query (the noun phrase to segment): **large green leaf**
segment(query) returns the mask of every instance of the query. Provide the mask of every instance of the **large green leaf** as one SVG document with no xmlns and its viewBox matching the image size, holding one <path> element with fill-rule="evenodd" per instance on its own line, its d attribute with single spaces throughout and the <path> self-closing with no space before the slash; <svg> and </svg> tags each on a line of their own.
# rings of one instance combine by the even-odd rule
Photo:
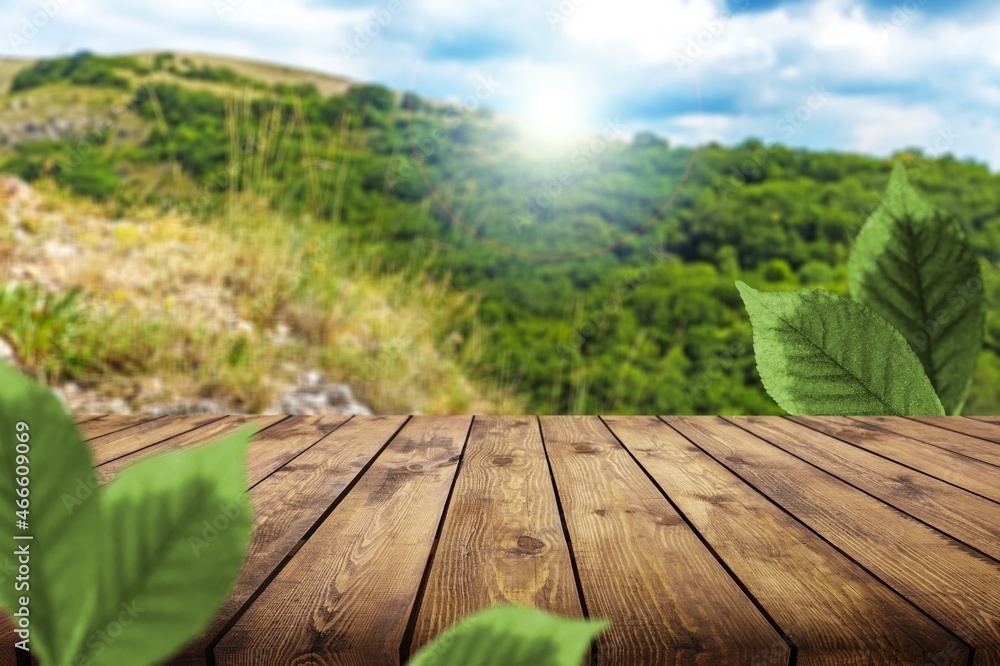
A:
<svg viewBox="0 0 1000 666">
<path fill-rule="evenodd" d="M 902 162 L 897 161 L 881 206 L 871 215 L 857 238 L 849 259 L 849 278 L 851 293 L 856 300 L 867 305 L 901 333 L 918 357 L 948 414 L 959 414 L 967 396 L 982 340 L 985 309 L 983 282 L 977 258 L 958 221 L 933 210 L 909 184 Z"/>
<path fill-rule="evenodd" d="M 511 606 L 499 606 L 472 614 L 444 632 L 415 656 L 408 666 L 580 666 L 591 640 L 608 626 L 607 621 L 595 621 L 566 619 L 535 609 Z"/>
<path fill-rule="evenodd" d="M 67 664 L 84 639 L 85 619 L 91 613 L 96 597 L 93 581 L 98 569 L 97 535 L 99 526 L 97 485 L 90 456 L 70 415 L 51 392 L 0 361 L 0 386 L 4 390 L 0 407 L 0 535 L 4 551 L 0 558 L 0 601 L 9 613 L 19 613 L 21 596 L 28 598 L 29 647 L 45 666 Z M 28 499 L 27 530 L 17 527 L 18 500 Z M 16 483 L 17 471 L 27 471 L 28 486 Z M 27 546 L 26 562 L 15 550 Z M 15 536 L 32 535 L 32 540 L 15 540 Z M 19 444 L 27 460 L 17 458 Z M 18 569 L 23 564 L 29 568 L 26 575 Z M 17 424 L 24 422 L 28 430 L 19 430 Z M 26 486 L 27 498 L 17 492 Z"/>
<path fill-rule="evenodd" d="M 752 322 L 757 366 L 765 389 L 784 410 L 795 415 L 943 415 L 943 409 L 919 361 L 898 331 L 864 305 L 822 290 L 765 293 L 736 282 Z"/>
<path fill-rule="evenodd" d="M 120 665 L 141 666 L 160 663 L 200 633 L 218 611 L 241 567 L 251 533 L 251 510 L 246 499 L 245 449 L 250 432 L 246 428 L 216 443 L 152 457 L 124 469 L 102 494 L 103 560 L 98 609 L 90 622 L 86 653 L 91 666 Z"/>
<path fill-rule="evenodd" d="M 956 220 L 933 210 L 909 184 L 903 164 L 897 160 L 882 204 L 868 220 L 858 237 L 849 261 L 850 288 L 855 299 L 866 304 L 900 331 L 920 360 L 947 413 L 959 414 L 970 388 L 976 360 L 981 346 L 985 305 L 982 279 L 977 258 L 960 225 Z"/>
</svg>

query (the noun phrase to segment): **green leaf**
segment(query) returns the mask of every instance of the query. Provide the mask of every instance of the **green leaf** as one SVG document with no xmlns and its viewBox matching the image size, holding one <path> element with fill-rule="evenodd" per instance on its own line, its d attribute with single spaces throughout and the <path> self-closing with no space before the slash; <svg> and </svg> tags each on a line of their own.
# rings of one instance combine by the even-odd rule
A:
<svg viewBox="0 0 1000 666">
<path fill-rule="evenodd" d="M 95 537 L 99 527 L 98 487 L 89 453 L 73 420 L 56 397 L 44 387 L 28 379 L 6 364 L 0 362 L 0 385 L 3 389 L 3 399 L 0 403 L 0 538 L 4 545 L 0 561 L 0 602 L 9 613 L 19 612 L 21 597 L 27 597 L 31 650 L 45 666 L 66 664 L 81 645 L 86 627 L 85 619 L 91 612 L 96 600 L 95 588 L 88 583 L 97 577 L 99 552 Z M 15 482 L 18 471 L 18 446 L 26 446 L 28 491 L 27 530 L 16 526 L 20 485 Z M 14 550 L 26 545 L 28 549 L 28 576 L 19 580 L 19 557 Z M 32 535 L 32 540 L 14 540 L 15 535 Z M 17 423 L 27 423 L 27 431 L 18 431 Z M 27 583 L 28 589 L 15 589 Z"/>
<path fill-rule="evenodd" d="M 736 282 L 751 319 L 757 365 L 765 389 L 784 410 L 793 415 L 943 415 L 943 408 L 917 358 L 898 331 L 864 305 L 822 290 L 767 293 L 758 291 L 741 282 Z"/>
<path fill-rule="evenodd" d="M 511 606 L 499 606 L 472 614 L 444 632 L 417 654 L 409 664 L 415 666 L 579 666 L 591 641 L 610 624 L 605 621 L 566 619 L 535 609 Z"/>
<path fill-rule="evenodd" d="M 984 287 L 978 260 L 958 221 L 934 211 L 909 184 L 902 163 L 897 160 L 883 203 L 868 220 L 858 236 L 849 260 L 849 280 L 852 297 L 868 306 L 898 330 L 918 357 L 948 414 L 959 414 L 967 397 L 982 340 L 985 312 Z"/>
<path fill-rule="evenodd" d="M 252 516 L 246 497 L 245 453 L 250 433 L 246 428 L 216 443 L 151 457 L 126 468 L 107 486 L 101 498 L 105 546 L 98 609 L 91 620 L 86 641 L 90 666 L 129 664 L 135 666 L 161 663 L 202 632 L 225 600 L 242 564 L 250 539 Z"/>
</svg>

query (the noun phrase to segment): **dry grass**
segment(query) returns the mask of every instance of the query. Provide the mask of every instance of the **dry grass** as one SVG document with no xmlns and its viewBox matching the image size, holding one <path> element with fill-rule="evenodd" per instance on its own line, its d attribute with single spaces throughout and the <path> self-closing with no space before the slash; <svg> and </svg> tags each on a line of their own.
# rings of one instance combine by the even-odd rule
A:
<svg viewBox="0 0 1000 666">
<path fill-rule="evenodd" d="M 478 352 L 475 299 L 427 279 L 418 265 L 397 274 L 382 270 L 378 257 L 365 248 L 349 247 L 333 225 L 283 217 L 264 203 L 275 195 L 269 173 L 282 152 L 283 129 L 264 123 L 253 131 L 245 117 L 248 100 L 260 92 L 245 91 L 229 106 L 231 153 L 244 161 L 240 171 L 250 177 L 243 195 L 230 194 L 222 216 L 207 220 L 153 208 L 120 210 L 118 202 L 100 204 L 67 194 L 50 181 L 37 181 L 32 202 L 14 206 L 0 199 L 0 210 L 15 218 L 0 227 L 0 282 L 11 280 L 16 265 L 22 278 L 62 292 L 80 286 L 86 296 L 86 318 L 73 332 L 72 345 L 40 345 L 33 357 L 53 382 L 69 379 L 104 390 L 107 396 L 131 396 L 132 409 L 142 412 L 145 400 L 164 402 L 200 396 L 218 398 L 243 411 L 260 412 L 301 370 L 318 369 L 330 380 L 350 384 L 359 398 L 380 413 L 516 413 L 523 407 L 507 389 L 468 374 Z M 199 64 L 226 65 L 247 76 L 271 82 L 313 82 L 326 94 L 348 86 L 344 79 L 246 61 L 178 53 Z M 130 179 L 130 189 L 146 181 L 164 196 L 172 187 L 191 196 L 192 182 L 164 182 L 161 175 L 177 166 L 164 164 Z M 259 141 L 279 148 L 265 155 L 240 158 L 240 148 L 251 130 Z M 98 111 L 109 101 L 92 96 L 76 100 Z M 87 90 L 75 86 L 64 94 L 91 95 Z M 43 103 L 26 92 L 31 108 Z M 472 341 L 462 341 L 460 331 L 471 331 Z"/>
<path fill-rule="evenodd" d="M 161 401 L 200 396 L 218 398 L 249 412 L 261 411 L 300 370 L 316 367 L 331 380 L 350 383 L 360 398 L 381 413 L 506 413 L 520 411 L 520 404 L 506 391 L 469 378 L 454 353 L 455 335 L 448 333 L 474 315 L 475 303 L 467 296 L 451 292 L 448 287 L 405 275 L 379 275 L 360 269 L 357 254 L 349 251 L 328 229 L 304 222 L 296 224 L 260 210 L 245 212 L 235 206 L 233 219 L 209 227 L 180 216 L 140 210 L 127 221 L 109 221 L 94 203 L 69 198 L 50 183 L 42 183 L 36 204 L 18 214 L 27 237 L 12 250 L 9 234 L 0 244 L 9 261 L 0 267 L 0 279 L 10 279 L 11 264 L 32 265 L 35 278 L 63 290 L 79 285 L 87 295 L 89 317 L 73 341 L 72 358 L 60 359 L 61 381 L 71 377 L 85 385 L 105 386 L 109 395 L 135 393 L 136 387 L 156 383 Z M 51 243 L 76 249 L 71 261 L 61 261 L 45 249 Z"/>
<path fill-rule="evenodd" d="M 357 82 L 344 77 L 336 76 L 316 71 L 235 57 L 178 51 L 173 51 L 177 63 L 186 58 L 197 66 L 226 67 L 245 77 L 261 81 L 270 85 L 277 83 L 292 85 L 311 83 L 325 96 L 342 92 Z M 144 65 L 151 66 L 157 52 L 138 52 L 131 55 Z"/>
</svg>

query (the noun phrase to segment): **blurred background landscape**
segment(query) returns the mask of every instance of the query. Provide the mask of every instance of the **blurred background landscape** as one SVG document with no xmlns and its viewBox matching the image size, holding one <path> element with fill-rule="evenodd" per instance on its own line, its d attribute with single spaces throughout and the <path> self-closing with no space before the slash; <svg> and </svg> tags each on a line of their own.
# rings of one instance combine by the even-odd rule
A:
<svg viewBox="0 0 1000 666">
<path fill-rule="evenodd" d="M 182 1 L 168 11 L 81 0 L 6 4 L 0 87 L 0 355 L 51 386 L 79 413 L 467 413 L 780 414 L 759 383 L 749 326 L 734 280 L 763 289 L 814 287 L 847 293 L 846 261 L 854 236 L 879 203 L 895 159 L 905 163 L 911 183 L 929 202 L 960 220 L 981 257 L 988 302 L 985 340 L 965 414 L 1000 413 L 1000 141 L 995 125 L 1000 104 L 998 9 L 983 3 L 778 1 L 476 3 L 450 8 L 435 1 L 338 4 L 292 3 L 280 11 L 250 0 Z"/>
</svg>

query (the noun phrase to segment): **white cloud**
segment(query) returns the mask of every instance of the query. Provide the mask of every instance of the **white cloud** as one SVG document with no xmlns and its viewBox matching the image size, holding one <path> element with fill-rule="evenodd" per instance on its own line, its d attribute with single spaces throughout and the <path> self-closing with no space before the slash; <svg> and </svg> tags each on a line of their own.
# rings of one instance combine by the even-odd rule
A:
<svg viewBox="0 0 1000 666">
<path fill-rule="evenodd" d="M 964 136 L 955 142 L 955 154 L 975 155 L 1000 168 L 1000 138 L 994 118 L 1000 117 L 1000 5 L 961 21 L 914 11 L 893 22 L 889 13 L 866 10 L 858 0 L 826 0 L 782 6 L 769 11 L 724 13 L 724 0 L 480 0 L 463 4 L 447 0 L 399 0 L 403 8 L 359 56 L 347 62 L 340 49 L 386 0 L 348 8 L 325 7 L 314 0 L 291 0 L 282 4 L 243 0 L 220 21 L 213 0 L 173 0 L 169 3 L 140 4 L 119 0 L 66 0 L 60 12 L 25 45 L 21 55 L 47 55 L 85 48 L 106 52 L 167 49 L 223 53 L 322 70 L 442 97 L 471 95 L 481 76 L 491 76 L 505 85 L 489 102 L 508 110 L 530 107 L 548 81 L 555 81 L 600 121 L 606 109 L 642 100 L 644 109 L 664 108 L 661 117 L 630 118 L 628 122 L 662 131 L 675 143 L 710 139 L 735 143 L 750 135 L 813 147 L 886 153 L 910 145 L 926 145 L 938 125 L 951 123 Z M 778 127 L 782 118 L 802 105 L 814 87 L 826 87 L 832 100 L 787 138 Z M 37 0 L 9 0 L 0 9 L 0 35 L 19 30 L 22 18 L 38 11 Z M 462 59 L 460 49 L 488 42 L 506 44 L 511 48 L 481 53 L 477 59 Z M 433 59 L 425 54 L 447 41 L 456 57 Z M 697 116 L 695 75 L 706 104 L 705 115 Z M 690 67 L 678 69 L 678 53 L 691 58 Z"/>
<path fill-rule="evenodd" d="M 564 24 L 558 24 L 567 37 L 589 48 L 600 48 L 618 61 L 635 65 L 661 64 L 673 61 L 673 54 L 687 39 L 701 36 L 705 39 L 714 39 L 725 32 L 725 23 L 720 17 L 721 4 L 715 0 L 589 0 L 567 17 Z"/>
<path fill-rule="evenodd" d="M 927 105 L 905 107 L 874 101 L 863 104 L 852 103 L 848 106 L 841 102 L 836 110 L 841 113 L 851 112 L 852 143 L 858 150 L 875 153 L 884 153 L 900 147 L 930 145 L 939 130 L 948 124 L 936 110 Z"/>
</svg>

